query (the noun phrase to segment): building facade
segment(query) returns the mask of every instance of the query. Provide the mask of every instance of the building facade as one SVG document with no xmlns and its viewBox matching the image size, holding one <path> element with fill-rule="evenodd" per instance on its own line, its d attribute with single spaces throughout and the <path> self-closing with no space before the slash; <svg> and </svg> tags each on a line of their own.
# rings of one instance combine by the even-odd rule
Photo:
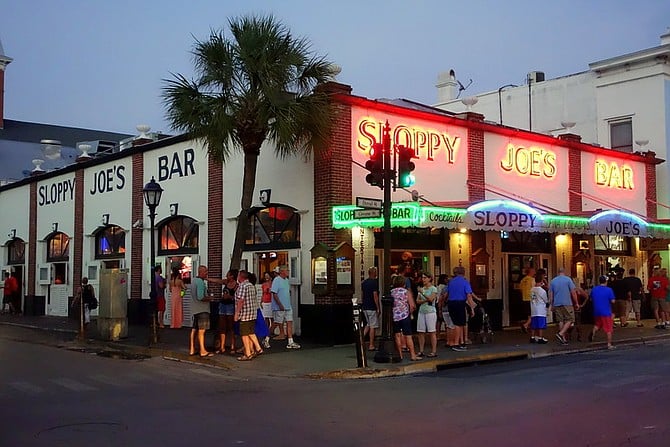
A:
<svg viewBox="0 0 670 447">
<path fill-rule="evenodd" d="M 632 154 L 584 144 L 573 133 L 555 137 L 485 122 L 477 113 L 452 114 L 407 101 L 383 102 L 352 95 L 350 86 L 329 84 L 336 112 L 331 144 L 310 157 L 278 161 L 269 142 L 263 146 L 259 160 L 255 198 L 242 267 L 260 275 L 284 264 L 289 266 L 297 333 L 325 344 L 351 340 L 351 300 L 360 294 L 359 285 L 370 265 L 384 266 L 381 218 L 357 216 L 356 197 L 381 199 L 381 189 L 366 184 L 364 167 L 372 145 L 380 141 L 388 121 L 393 148 L 402 144 L 415 150 L 415 191 L 398 189 L 393 193 L 391 266 L 397 270 L 450 273 L 455 266 L 464 266 L 478 296 L 485 300 L 500 326 L 514 324 L 524 315 L 518 285 L 526 267 L 544 267 L 551 277 L 561 267 L 588 288 L 598 275 L 620 268 L 637 268 L 645 279 L 649 268 L 660 261 L 653 245 L 643 245 L 645 240 L 670 237 L 670 227 L 656 220 L 656 169 L 663 161 L 652 153 Z M 75 164 L 0 187 L 1 228 L 7 235 L 1 249 L 2 268 L 14 271 L 24 285 L 24 307 L 35 313 L 67 315 L 71 298 L 83 275 L 98 289 L 103 271 L 127 271 L 127 300 L 130 319 L 140 316 L 149 296 L 151 263 L 149 222 L 141 188 L 154 177 L 164 190 L 156 217 L 157 261 L 166 273 L 177 266 L 188 280 L 198 265 L 208 265 L 212 277 L 221 277 L 229 267 L 241 194 L 242 155 L 222 165 L 209 159 L 205 146 L 179 135 L 157 141 L 137 140 L 135 146 L 97 158 L 80 158 Z M 190 321 L 190 309 L 184 304 L 185 323 Z M 609 207 L 588 197 L 606 198 Z"/>
</svg>

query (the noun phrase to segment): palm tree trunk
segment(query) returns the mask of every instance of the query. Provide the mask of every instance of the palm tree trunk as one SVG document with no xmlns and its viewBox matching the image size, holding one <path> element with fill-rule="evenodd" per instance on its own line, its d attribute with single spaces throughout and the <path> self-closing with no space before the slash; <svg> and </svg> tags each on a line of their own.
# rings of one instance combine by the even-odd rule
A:
<svg viewBox="0 0 670 447">
<path fill-rule="evenodd" d="M 240 267 L 243 248 L 246 242 L 249 228 L 249 212 L 252 202 L 256 179 L 259 150 L 244 150 L 244 167 L 241 202 L 241 210 L 238 216 L 234 244 L 231 257 L 230 269 L 239 269 Z"/>
</svg>

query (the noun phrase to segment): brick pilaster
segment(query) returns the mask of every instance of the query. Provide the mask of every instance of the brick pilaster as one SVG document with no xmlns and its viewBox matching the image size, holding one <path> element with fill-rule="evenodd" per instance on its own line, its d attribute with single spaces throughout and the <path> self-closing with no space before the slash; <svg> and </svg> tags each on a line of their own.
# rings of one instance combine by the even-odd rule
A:
<svg viewBox="0 0 670 447">
<path fill-rule="evenodd" d="M 73 267 L 73 276 L 72 281 L 75 291 L 79 286 L 81 281 L 82 275 L 84 227 L 83 221 L 84 211 L 84 169 L 78 169 L 75 173 L 74 209 L 74 217 L 73 215 L 74 227 L 73 256 L 72 269 Z"/>
<path fill-rule="evenodd" d="M 646 194 L 646 207 L 647 217 L 650 219 L 655 219 L 658 217 L 657 210 L 658 210 L 657 203 L 657 192 L 656 169 L 656 156 L 655 152 L 649 151 L 644 155 L 648 158 L 647 162 L 645 166 Z"/>
<path fill-rule="evenodd" d="M 574 213 L 578 213 L 582 211 L 582 177 L 581 150 L 571 147 L 568 150 L 568 176 L 569 212 Z"/>
<path fill-rule="evenodd" d="M 28 266 L 27 289 L 27 295 L 35 295 L 36 270 L 37 262 L 36 256 L 37 248 L 37 182 L 35 181 L 30 183 L 30 194 L 29 215 L 28 248 Z"/>
<path fill-rule="evenodd" d="M 483 130 L 469 128 L 467 135 L 468 154 L 467 163 L 468 179 L 467 183 L 468 191 L 468 198 L 469 202 L 479 202 L 485 200 L 485 184 L 486 180 L 485 175 L 484 137 Z"/>
<path fill-rule="evenodd" d="M 130 288 L 130 299 L 142 299 L 142 283 L 144 274 L 143 270 L 144 266 L 143 259 L 143 228 L 131 228 L 131 238 L 130 271 L 135 273 L 131 275 Z M 142 153 L 137 153 L 132 155 L 132 171 L 131 214 L 133 223 L 139 220 L 143 222 L 145 215 L 145 208 L 142 190 L 144 186 L 144 161 Z"/>
</svg>

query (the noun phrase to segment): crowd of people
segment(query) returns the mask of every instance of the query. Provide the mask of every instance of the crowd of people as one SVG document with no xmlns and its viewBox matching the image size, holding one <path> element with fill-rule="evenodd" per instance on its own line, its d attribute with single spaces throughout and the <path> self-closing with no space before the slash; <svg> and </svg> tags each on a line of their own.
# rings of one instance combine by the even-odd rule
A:
<svg viewBox="0 0 670 447">
<path fill-rule="evenodd" d="M 230 270 L 224 278 L 212 278 L 208 276 L 208 268 L 200 265 L 191 285 L 191 305 L 193 320 L 190 336 L 189 355 L 198 355 L 203 358 L 211 357 L 217 354 L 227 354 L 236 356 L 238 361 L 250 361 L 263 353 L 270 345 L 271 336 L 276 333 L 273 339 L 277 341 L 287 340 L 286 349 L 300 349 L 300 345 L 293 340 L 293 311 L 291 305 L 287 266 L 280 266 L 276 275 L 273 271 L 265 273 L 258 293 L 256 274 L 243 270 Z M 210 329 L 210 302 L 217 302 L 219 316 L 217 321 L 218 347 L 212 352 L 207 350 L 205 344 L 205 332 Z M 215 287 L 221 287 L 221 299 L 214 292 Z M 238 334 L 243 345 L 239 348 L 235 347 Z"/>
<path fill-rule="evenodd" d="M 556 340 L 566 346 L 574 335 L 581 342 L 582 310 L 589 301 L 593 316 L 593 325 L 587 333 L 587 341 L 593 341 L 599 331 L 604 332 L 608 348 L 613 348 L 612 339 L 615 317 L 619 319 L 619 327 L 629 327 L 629 316 L 634 315 L 637 327 L 643 327 L 641 316 L 642 302 L 645 298 L 644 286 L 632 268 L 624 278 L 622 269 L 599 277 L 596 285 L 588 292 L 581 287 L 561 267 L 554 278 L 549 281 L 545 270 L 527 267 L 519 286 L 528 317 L 520 326 L 523 332 L 530 334 L 530 343 L 545 344 L 549 341 L 544 335 L 547 328 L 548 314 L 552 314 L 557 325 Z M 468 331 L 468 319 L 472 317 L 478 301 L 469 282 L 465 277 L 465 267 L 454 267 L 452 278 L 442 273 L 434 284 L 432 275 L 427 272 L 393 274 L 390 295 L 393 300 L 393 330 L 396 347 L 401 359 L 408 353 L 411 361 L 437 356 L 437 343 L 443 328 L 447 347 L 455 351 L 465 351 L 470 343 Z M 363 313 L 365 320 L 364 336 L 368 341 L 368 349 L 375 352 L 375 335 L 381 320 L 380 292 L 377 268 L 371 267 L 368 271 L 368 278 L 361 283 Z M 655 268 L 647 284 L 657 329 L 670 329 L 670 286 L 666 268 Z M 418 342 L 418 351 L 414 344 L 414 333 Z M 431 349 L 425 354 L 426 344 Z"/>
</svg>

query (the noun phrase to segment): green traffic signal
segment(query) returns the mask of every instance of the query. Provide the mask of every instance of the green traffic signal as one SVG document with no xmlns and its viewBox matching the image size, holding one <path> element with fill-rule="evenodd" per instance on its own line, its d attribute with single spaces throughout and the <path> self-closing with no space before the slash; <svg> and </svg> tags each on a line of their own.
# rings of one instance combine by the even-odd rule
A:
<svg viewBox="0 0 670 447">
<path fill-rule="evenodd" d="M 397 147 L 398 159 L 398 169 L 397 186 L 403 188 L 409 187 L 415 184 L 416 180 L 412 172 L 415 168 L 415 164 L 412 161 L 413 158 L 417 158 L 414 151 L 411 147 L 407 147 L 400 145 Z"/>
</svg>

